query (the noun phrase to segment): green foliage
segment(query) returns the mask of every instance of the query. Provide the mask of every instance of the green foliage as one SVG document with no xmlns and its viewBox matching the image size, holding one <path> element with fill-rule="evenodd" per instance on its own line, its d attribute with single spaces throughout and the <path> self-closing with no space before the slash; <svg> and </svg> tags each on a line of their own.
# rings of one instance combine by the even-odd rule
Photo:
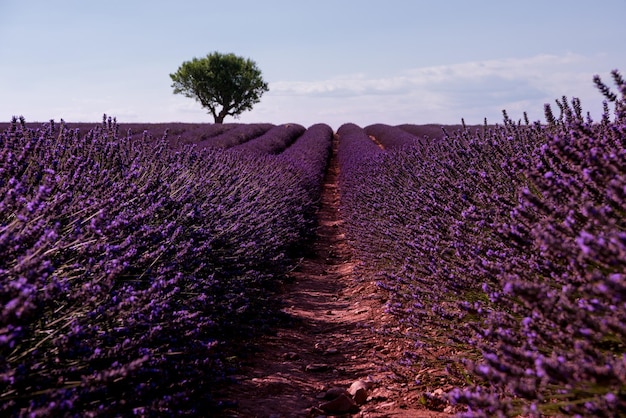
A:
<svg viewBox="0 0 626 418">
<path fill-rule="evenodd" d="M 231 53 L 227 54 L 213 52 L 202 58 L 194 58 L 190 61 L 183 62 L 176 72 L 170 75 L 173 82 L 174 94 L 182 94 L 187 97 L 194 98 L 213 115 L 216 123 L 222 123 L 225 116 L 236 116 L 247 110 L 251 110 L 254 104 L 258 103 L 262 94 L 269 90 L 267 83 L 263 81 L 261 73 L 254 61 L 237 56 Z"/>
</svg>

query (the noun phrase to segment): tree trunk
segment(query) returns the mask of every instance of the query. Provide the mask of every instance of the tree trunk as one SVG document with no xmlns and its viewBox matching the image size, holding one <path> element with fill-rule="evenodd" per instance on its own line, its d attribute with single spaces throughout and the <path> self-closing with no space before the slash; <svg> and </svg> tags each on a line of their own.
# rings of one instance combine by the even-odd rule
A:
<svg viewBox="0 0 626 418">
<path fill-rule="evenodd" d="M 218 124 L 219 122 L 219 124 L 223 123 L 224 118 L 228 115 L 228 110 L 229 112 L 230 108 L 225 107 L 218 113 L 220 114 L 214 114 L 215 123 Z"/>
</svg>

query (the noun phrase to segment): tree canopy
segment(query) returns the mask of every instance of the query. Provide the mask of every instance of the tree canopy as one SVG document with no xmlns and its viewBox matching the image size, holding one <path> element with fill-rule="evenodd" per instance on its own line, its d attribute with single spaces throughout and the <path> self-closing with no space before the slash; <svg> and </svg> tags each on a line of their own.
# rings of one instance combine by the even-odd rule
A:
<svg viewBox="0 0 626 418">
<path fill-rule="evenodd" d="M 224 54 L 217 52 L 213 52 L 202 58 L 194 58 L 190 61 L 183 62 L 176 72 L 170 75 L 173 82 L 174 94 L 182 94 L 187 97 L 194 98 L 213 115 L 215 123 L 222 123 L 225 117 L 229 115 L 235 117 L 247 110 L 251 110 L 254 104 L 258 103 L 262 94 L 269 90 L 267 83 L 263 80 L 261 72 L 254 61 L 236 55 L 232 53 Z"/>
</svg>

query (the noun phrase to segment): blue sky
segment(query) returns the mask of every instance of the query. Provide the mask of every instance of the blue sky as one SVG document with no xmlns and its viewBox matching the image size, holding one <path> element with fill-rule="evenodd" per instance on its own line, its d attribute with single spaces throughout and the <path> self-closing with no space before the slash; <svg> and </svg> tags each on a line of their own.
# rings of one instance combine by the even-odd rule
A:
<svg viewBox="0 0 626 418">
<path fill-rule="evenodd" d="M 543 105 L 563 96 L 578 97 L 594 117 L 600 114 L 602 98 L 591 82 L 595 73 L 610 83 L 610 71 L 616 68 L 626 75 L 626 0 L 527 0 L 523 1 L 495 0 L 317 0 L 313 1 L 275 0 L 202 1 L 196 0 L 110 0 L 103 2 L 80 0 L 0 0 L 0 121 L 22 114 L 29 121 L 59 120 L 74 121 L 99 121 L 105 112 L 123 122 L 212 122 L 212 117 L 194 100 L 172 93 L 170 76 L 184 61 L 216 51 L 233 53 L 255 60 L 270 88 L 253 110 L 242 114 L 239 122 L 301 123 L 306 126 L 323 121 L 336 128 L 343 123 L 458 123 L 464 117 L 467 123 L 501 122 L 503 108 L 516 120 L 526 111 L 532 120 L 543 120 Z"/>
</svg>

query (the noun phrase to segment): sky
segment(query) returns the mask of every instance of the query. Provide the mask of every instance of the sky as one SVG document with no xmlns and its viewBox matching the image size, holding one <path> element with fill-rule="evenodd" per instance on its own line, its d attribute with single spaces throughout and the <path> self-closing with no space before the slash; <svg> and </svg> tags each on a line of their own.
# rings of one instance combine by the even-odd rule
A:
<svg viewBox="0 0 626 418">
<path fill-rule="evenodd" d="M 556 109 L 555 100 L 563 96 L 581 98 L 583 109 L 599 119 L 603 98 L 591 80 L 597 74 L 612 87 L 611 70 L 617 69 L 626 76 L 626 0 L 384 0 L 240 0 L 236 1 L 166 0 L 0 0 L 0 122 L 22 115 L 29 121 L 39 121 L 98 122 L 104 113 L 122 122 L 213 122 L 212 116 L 195 100 L 173 93 L 170 76 L 183 62 L 215 52 L 232 53 L 255 61 L 270 89 L 250 111 L 242 113 L 238 119 L 227 117 L 224 122 L 300 123 L 307 126 L 324 121 L 335 128 L 348 121 L 363 126 L 374 123 L 455 124 L 464 119 L 467 124 L 501 123 L 503 108 L 513 120 L 520 120 L 526 111 L 531 120 L 544 120 L 544 103 L 550 103 Z"/>
</svg>

